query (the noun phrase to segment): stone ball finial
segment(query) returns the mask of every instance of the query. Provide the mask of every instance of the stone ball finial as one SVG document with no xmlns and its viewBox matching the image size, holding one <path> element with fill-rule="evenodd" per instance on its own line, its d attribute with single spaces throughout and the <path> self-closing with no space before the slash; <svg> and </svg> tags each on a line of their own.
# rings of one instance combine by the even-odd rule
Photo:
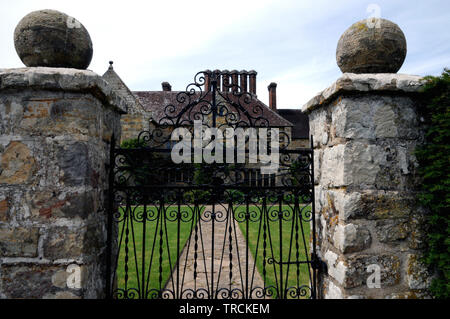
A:
<svg viewBox="0 0 450 319">
<path fill-rule="evenodd" d="M 337 64 L 343 73 L 396 73 L 401 67 L 405 59 L 407 51 L 406 39 L 402 31 L 397 24 L 385 19 L 377 18 L 368 18 L 355 23 L 342 34 L 337 45 L 336 56 Z"/>
<path fill-rule="evenodd" d="M 92 59 L 93 51 L 92 41 L 86 28 L 76 19 L 58 11 L 52 10 L 41 10 L 32 12 L 25 16 L 18 24 L 14 32 L 14 42 L 16 50 L 21 60 L 28 67 L 35 67 L 39 66 L 83 69 L 87 69 Z"/>
</svg>

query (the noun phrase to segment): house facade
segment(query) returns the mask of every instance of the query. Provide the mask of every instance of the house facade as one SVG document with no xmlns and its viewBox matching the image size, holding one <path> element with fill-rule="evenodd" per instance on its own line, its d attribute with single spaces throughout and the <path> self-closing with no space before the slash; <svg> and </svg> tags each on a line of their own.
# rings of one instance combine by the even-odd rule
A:
<svg viewBox="0 0 450 319">
<path fill-rule="evenodd" d="M 309 125 L 307 115 L 296 109 L 277 109 L 276 83 L 272 83 L 268 86 L 269 100 L 269 106 L 257 98 L 256 91 L 256 71 L 239 71 L 217 70 L 213 71 L 205 70 L 206 74 L 214 73 L 218 74 L 217 90 L 231 98 L 233 90 L 233 85 L 238 85 L 241 91 L 251 96 L 251 102 L 247 104 L 242 104 L 251 114 L 256 109 L 267 122 L 269 128 L 277 128 L 281 131 L 286 133 L 289 138 L 289 148 L 296 148 L 309 147 Z M 102 77 L 119 93 L 125 98 L 128 103 L 127 113 L 121 117 L 122 133 L 121 142 L 138 137 L 140 132 L 153 129 L 164 121 L 167 106 L 177 106 L 183 104 L 176 100 L 182 91 L 174 91 L 168 82 L 162 82 L 162 90 L 148 91 L 131 91 L 114 70 L 112 61 L 108 69 Z M 210 88 L 210 79 L 206 78 L 201 89 L 206 93 Z"/>
<path fill-rule="evenodd" d="M 210 127 L 246 127 L 277 128 L 280 133 L 280 148 L 287 145 L 287 149 L 305 148 L 310 147 L 308 117 L 299 110 L 277 108 L 276 90 L 277 84 L 272 82 L 268 87 L 269 99 L 269 106 L 262 102 L 256 95 L 257 73 L 253 71 L 206 70 L 197 74 L 192 92 L 180 91 L 174 91 L 168 82 L 162 82 L 162 90 L 154 91 L 131 91 L 114 70 L 111 61 L 110 66 L 103 76 L 106 81 L 127 100 L 128 104 L 127 114 L 123 115 L 121 119 L 122 138 L 120 142 L 138 138 L 157 148 L 171 149 L 176 142 L 170 140 L 172 130 L 177 127 L 184 126 L 192 128 L 193 120 L 200 119 Z M 252 163 L 246 154 L 245 174 L 242 178 L 242 183 L 251 186 L 273 186 L 279 183 L 274 174 L 266 175 L 261 172 L 261 163 Z M 180 183 L 188 181 L 192 176 L 189 169 L 164 169 L 166 176 L 161 178 L 168 183 Z M 212 125 L 212 115 L 207 110 L 212 104 L 213 99 L 218 106 L 217 115 L 214 120 L 218 122 Z M 214 76 L 216 92 L 213 97 L 211 84 Z M 237 90 L 240 94 L 235 94 Z"/>
</svg>

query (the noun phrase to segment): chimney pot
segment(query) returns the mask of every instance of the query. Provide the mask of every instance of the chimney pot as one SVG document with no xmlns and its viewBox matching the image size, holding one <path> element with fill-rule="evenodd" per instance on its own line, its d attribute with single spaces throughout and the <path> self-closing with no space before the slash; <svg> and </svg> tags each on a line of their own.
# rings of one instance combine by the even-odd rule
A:
<svg viewBox="0 0 450 319">
<path fill-rule="evenodd" d="M 217 69 L 213 71 L 214 77 L 215 75 L 216 83 L 216 88 L 219 92 L 221 89 L 221 71 Z"/>
<path fill-rule="evenodd" d="M 205 92 L 209 91 L 211 88 L 211 70 L 206 70 L 202 73 L 204 73 L 205 82 L 204 86 Z"/>
<path fill-rule="evenodd" d="M 273 82 L 271 83 L 270 83 L 268 87 L 269 95 L 269 106 L 271 110 L 275 111 L 277 110 L 276 101 L 276 90 L 277 84 Z"/>
<path fill-rule="evenodd" d="M 247 85 L 248 77 L 248 72 L 245 70 L 243 70 L 239 72 L 240 78 L 240 87 L 242 91 L 242 93 L 244 93 L 248 92 L 248 83 Z"/>
<path fill-rule="evenodd" d="M 162 82 L 162 87 L 163 91 L 171 91 L 171 87 L 172 88 L 169 82 Z"/>
<path fill-rule="evenodd" d="M 229 92 L 230 88 L 230 72 L 228 70 L 224 70 L 220 73 L 222 73 L 222 91 L 225 92 Z"/>
<path fill-rule="evenodd" d="M 229 73 L 231 74 L 231 78 L 232 90 L 233 92 L 237 92 L 238 90 L 238 73 L 240 73 L 236 70 L 233 70 Z"/>
<path fill-rule="evenodd" d="M 254 70 L 252 70 L 248 72 L 249 76 L 249 92 L 252 94 L 256 95 L 256 78 L 257 72 Z"/>
</svg>

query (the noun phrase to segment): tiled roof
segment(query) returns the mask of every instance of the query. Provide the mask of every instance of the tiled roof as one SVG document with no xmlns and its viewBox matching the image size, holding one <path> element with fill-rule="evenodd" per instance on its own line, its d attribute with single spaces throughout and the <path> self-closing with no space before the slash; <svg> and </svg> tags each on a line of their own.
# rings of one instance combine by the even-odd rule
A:
<svg viewBox="0 0 450 319">
<path fill-rule="evenodd" d="M 294 124 L 292 131 L 292 138 L 297 139 L 309 139 L 309 120 L 308 115 L 304 113 L 300 110 L 292 109 L 278 109 L 278 114 L 290 122 Z"/>
<path fill-rule="evenodd" d="M 185 94 L 179 95 L 180 91 L 135 91 L 133 93 L 139 100 L 144 109 L 152 112 L 152 119 L 158 123 L 167 115 L 165 110 L 168 105 L 173 105 L 176 109 L 175 114 L 182 110 L 182 108 L 188 104 L 188 101 L 181 103 L 177 100 L 177 96 L 181 97 Z M 270 127 L 280 127 L 293 126 L 293 124 L 289 121 L 270 109 L 270 108 L 254 96 L 253 96 L 249 103 L 244 103 L 244 97 L 242 95 L 240 105 L 251 115 L 255 117 L 261 117 L 268 120 Z M 207 102 L 197 104 L 192 111 L 190 118 L 187 112 L 183 114 L 183 119 L 193 119 L 192 115 L 203 106 L 207 105 Z M 225 93 L 221 92 L 221 94 L 225 94 L 230 101 L 237 102 L 239 98 L 230 93 Z M 198 98 L 200 93 L 198 92 L 191 96 L 191 102 Z M 203 100 L 207 101 L 211 101 L 211 93 L 208 93 Z M 217 96 L 217 102 L 219 106 L 223 98 Z M 249 94 L 244 96 L 250 96 Z"/>
</svg>

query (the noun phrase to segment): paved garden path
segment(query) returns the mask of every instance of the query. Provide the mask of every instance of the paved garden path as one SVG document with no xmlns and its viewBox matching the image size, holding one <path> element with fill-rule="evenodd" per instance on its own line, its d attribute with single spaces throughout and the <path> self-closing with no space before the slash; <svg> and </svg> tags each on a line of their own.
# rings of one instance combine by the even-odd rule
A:
<svg viewBox="0 0 450 319">
<path fill-rule="evenodd" d="M 246 241 L 236 221 L 232 224 L 231 243 L 232 264 L 230 265 L 230 246 L 229 224 L 227 221 L 227 205 L 215 205 L 214 207 L 218 221 L 214 222 L 214 239 L 213 236 L 213 224 L 208 214 L 213 210 L 213 206 L 206 206 L 202 214 L 203 218 L 208 221 L 201 221 L 198 225 L 198 236 L 197 259 L 195 260 L 195 230 L 194 230 L 183 251 L 180 258 L 179 285 L 180 291 L 184 291 L 182 298 L 192 298 L 192 295 L 187 295 L 191 289 L 199 291 L 197 298 L 208 298 L 206 291 L 211 291 L 211 267 L 214 266 L 213 275 L 213 296 L 218 290 L 217 299 L 229 298 L 229 291 L 237 289 L 231 298 L 242 298 L 245 293 L 247 285 L 247 266 Z M 264 287 L 264 283 L 261 276 L 256 268 L 252 254 L 249 248 L 248 255 L 248 276 L 249 298 L 257 298 L 256 290 L 250 297 L 250 291 L 256 287 Z M 172 290 L 176 290 L 177 274 L 177 269 L 175 268 L 173 273 L 167 284 L 166 288 Z M 198 261 L 196 267 L 197 275 L 196 281 L 194 277 L 195 261 Z M 202 290 L 206 295 L 200 295 Z M 231 270 L 231 281 L 230 278 L 230 268 Z M 230 217 L 228 220 L 234 221 Z M 261 294 L 261 289 L 257 292 Z"/>
</svg>

